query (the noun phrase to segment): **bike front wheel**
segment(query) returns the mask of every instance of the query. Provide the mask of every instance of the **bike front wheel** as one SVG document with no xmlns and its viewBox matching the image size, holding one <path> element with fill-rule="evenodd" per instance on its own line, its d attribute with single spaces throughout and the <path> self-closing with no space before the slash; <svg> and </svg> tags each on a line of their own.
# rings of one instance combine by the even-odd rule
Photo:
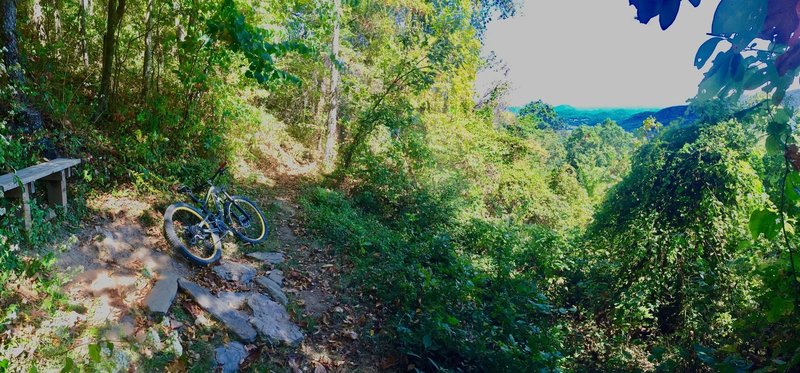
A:
<svg viewBox="0 0 800 373">
<path fill-rule="evenodd" d="M 230 201 L 225 204 L 224 210 L 226 221 L 234 234 L 241 240 L 253 244 L 257 244 L 265 241 L 268 236 L 268 225 L 262 211 L 257 207 L 255 203 L 244 197 L 238 196 L 232 196 Z"/>
<path fill-rule="evenodd" d="M 167 208 L 164 217 L 164 228 L 166 236 L 171 245 L 193 262 L 200 265 L 211 265 L 220 259 L 222 251 L 222 243 L 217 233 L 212 228 L 201 212 L 192 206 L 184 203 L 175 203 Z"/>
</svg>

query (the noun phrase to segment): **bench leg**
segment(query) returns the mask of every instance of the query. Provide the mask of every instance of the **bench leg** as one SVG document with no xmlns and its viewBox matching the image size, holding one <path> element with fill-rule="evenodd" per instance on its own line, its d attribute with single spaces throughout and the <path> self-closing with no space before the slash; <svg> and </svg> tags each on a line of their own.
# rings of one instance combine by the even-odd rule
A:
<svg viewBox="0 0 800 373">
<path fill-rule="evenodd" d="M 17 188 L 7 193 L 5 197 L 20 199 L 22 206 L 22 216 L 24 220 L 24 226 L 26 230 L 30 232 L 32 227 L 31 206 L 30 194 L 33 187 L 32 183 L 24 184 L 21 188 Z"/>
<path fill-rule="evenodd" d="M 52 207 L 61 206 L 66 213 L 67 207 L 67 199 L 66 176 L 64 170 L 49 177 L 45 178 L 46 182 L 48 203 Z"/>
</svg>

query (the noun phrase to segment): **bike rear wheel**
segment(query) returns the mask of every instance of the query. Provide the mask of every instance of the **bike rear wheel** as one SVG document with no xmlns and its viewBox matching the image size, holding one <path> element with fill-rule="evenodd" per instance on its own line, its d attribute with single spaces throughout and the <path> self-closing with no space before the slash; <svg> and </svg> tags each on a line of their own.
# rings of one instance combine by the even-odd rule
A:
<svg viewBox="0 0 800 373">
<path fill-rule="evenodd" d="M 184 203 L 175 203 L 167 208 L 164 217 L 164 227 L 167 238 L 171 245 L 179 251 L 191 261 L 200 265 L 209 265 L 219 260 L 222 252 L 222 243 L 217 233 L 213 232 L 212 228 L 201 212 L 192 206 Z"/>
<path fill-rule="evenodd" d="M 231 196 L 232 200 L 224 205 L 226 224 L 228 224 L 232 231 L 240 240 L 253 244 L 257 244 L 265 241 L 268 236 L 268 225 L 262 211 L 257 207 L 255 203 L 245 197 L 237 196 Z"/>
</svg>

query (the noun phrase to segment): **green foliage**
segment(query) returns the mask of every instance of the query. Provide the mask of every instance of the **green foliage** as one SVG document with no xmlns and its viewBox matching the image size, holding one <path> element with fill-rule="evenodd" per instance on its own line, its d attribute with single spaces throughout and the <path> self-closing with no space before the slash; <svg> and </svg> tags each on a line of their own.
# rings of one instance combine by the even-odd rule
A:
<svg viewBox="0 0 800 373">
<path fill-rule="evenodd" d="M 29 321 L 30 315 L 35 312 L 51 313 L 62 307 L 66 302 L 65 296 L 61 293 L 62 279 L 52 273 L 56 258 L 52 252 L 42 253 L 38 248 L 53 241 L 54 233 L 58 233 L 61 223 L 77 221 L 77 216 L 66 217 L 61 216 L 49 222 L 45 221 L 46 212 L 35 204 L 31 205 L 33 225 L 31 232 L 23 230 L 21 218 L 17 218 L 20 207 L 8 200 L 1 200 L 0 207 L 7 209 L 6 216 L 0 217 L 0 281 L 3 285 L 0 289 L 0 345 L 5 345 L 9 338 L 14 338 L 14 329 L 19 328 L 19 324 Z M 0 165 L 11 165 L 22 168 L 31 164 L 31 155 L 38 151 L 37 146 L 19 141 L 15 134 L 9 134 L 0 127 L 0 141 L 4 141 L 7 146 L 0 148 L 0 161 Z M 0 371 L 4 372 L 14 368 L 9 360 L 0 359 Z M 29 287 L 36 295 L 32 297 L 19 291 L 19 287 Z M 73 203 L 73 214 L 79 214 L 81 210 L 80 203 Z M 7 167 L 1 167 L 0 174 L 5 174 Z M 39 197 L 34 193 L 33 198 Z"/>
<path fill-rule="evenodd" d="M 753 144 L 737 122 L 724 122 L 717 125 L 679 128 L 671 127 L 642 147 L 635 157 L 630 174 L 611 192 L 586 235 L 586 242 L 592 253 L 589 270 L 583 271 L 582 294 L 593 308 L 589 311 L 597 315 L 609 312 L 615 335 L 631 334 L 626 347 L 645 354 L 654 354 L 651 361 L 665 369 L 696 369 L 699 363 L 715 367 L 747 365 L 734 353 L 745 347 L 737 342 L 744 325 L 751 327 L 758 309 L 772 309 L 774 319 L 789 312 L 785 302 L 764 302 L 757 297 L 763 293 L 764 265 L 773 261 L 770 246 L 762 246 L 778 234 L 778 214 L 760 208 L 764 203 L 761 179 L 752 166 L 750 153 Z M 621 369 L 634 363 L 631 359 L 611 354 L 601 358 L 606 369 Z M 673 347 L 658 351 L 652 345 Z M 730 354 L 720 356 L 719 349 L 727 350 Z M 591 327 L 589 322 L 579 328 Z"/>
<path fill-rule="evenodd" d="M 246 169 L 320 160 L 330 112 L 336 112 L 338 169 L 331 177 L 303 192 L 302 205 L 309 228 L 333 246 L 345 271 L 343 291 L 376 308 L 375 337 L 379 345 L 405 353 L 419 370 L 487 371 L 794 370 L 799 367 L 796 268 L 800 268 L 795 228 L 800 212 L 800 162 L 790 110 L 735 110 L 743 104 L 713 97 L 736 98 L 743 91 L 761 88 L 779 100 L 798 69 L 796 38 L 786 37 L 797 28 L 795 17 L 776 18 L 790 2 L 722 0 L 715 16 L 711 39 L 698 49 L 694 66 L 712 65 L 689 112 L 706 125 L 664 128 L 650 117 L 633 136 L 605 117 L 628 116 L 643 110 L 592 111 L 531 102 L 514 117 L 501 108 L 503 89 L 496 89 L 477 109 L 473 100 L 475 74 L 481 66 L 481 37 L 488 20 L 512 16 L 517 9 L 512 1 L 344 1 L 340 10 L 330 1 L 183 0 L 172 2 L 131 1 L 117 31 L 111 112 L 98 120 L 94 115 L 105 21 L 103 12 L 87 13 L 84 25 L 78 3 L 44 4 L 50 17 L 61 20 L 59 32 L 47 25 L 43 35 L 24 9 L 20 14 L 19 31 L 30 104 L 42 110 L 48 122 L 44 133 L 25 136 L 6 130 L 20 109 L 10 104 L 0 127 L 0 164 L 4 173 L 39 161 L 42 143 L 29 140 L 48 137 L 63 154 L 86 159 L 82 184 L 101 191 L 126 182 L 142 193 L 159 194 L 176 181 L 197 182 L 218 160 L 229 159 Z M 47 276 L 54 257 L 19 254 L 27 247 L 41 247 L 59 223 L 43 223 L 43 211 L 34 208 L 37 229 L 26 239 L 10 210 L 0 229 L 0 284 L 34 281 L 43 297 L 27 304 L 9 286 L 0 289 L 0 342 L 32 307 L 50 311 L 61 306 L 57 280 Z M 104 370 L 114 348 L 99 342 L 88 346 L 86 356 L 64 355 L 65 371 Z M 664 29 L 674 22 L 681 0 L 632 1 L 643 23 L 657 17 Z M 145 34 L 152 40 L 152 76 L 145 76 Z M 145 369 L 158 370 L 170 353 L 158 353 Z M 14 102 L 16 91 L 7 86 L 0 89 L 3 101 Z M 214 346 L 205 342 L 192 351 L 204 355 Z M 576 126 L 577 113 L 596 127 Z M 339 25 L 339 46 L 333 46 L 334 23 Z M 752 41 L 769 44 L 769 50 L 757 50 Z M 152 25 L 139 15 L 153 11 Z M 9 361 L 0 360 L 0 373 L 9 369 Z M 342 81 L 332 93 L 334 72 Z M 210 369 L 210 360 L 193 369 Z M 86 44 L 86 62 L 79 50 Z"/>
<path fill-rule="evenodd" d="M 695 66 L 700 69 L 711 59 L 712 65 L 699 87 L 698 99 L 711 99 L 716 97 L 737 98 L 744 92 L 759 89 L 772 94 L 772 101 L 777 104 L 782 101 L 791 83 L 800 71 L 800 43 L 792 35 L 800 24 L 800 20 L 795 15 L 796 2 L 789 0 L 761 0 L 757 1 L 735 0 L 723 0 L 717 7 L 709 34 L 711 38 L 700 47 L 695 58 Z M 631 1 L 637 9 L 637 18 L 644 23 L 658 15 L 663 29 L 667 29 L 672 23 L 677 15 L 681 0 L 655 1 Z M 719 53 L 712 59 L 711 57 L 721 42 L 728 46 L 728 50 Z M 700 4 L 698 0 L 694 4 Z"/>
<path fill-rule="evenodd" d="M 271 33 L 265 29 L 256 27 L 246 22 L 244 15 L 238 11 L 234 0 L 224 0 L 218 13 L 208 21 L 208 27 L 209 35 L 205 43 L 210 43 L 216 40 L 224 42 L 231 51 L 243 53 L 249 64 L 245 76 L 252 78 L 261 83 L 277 80 L 286 80 L 296 83 L 301 83 L 297 77 L 275 68 L 274 57 L 279 57 L 291 52 L 297 52 L 303 54 L 309 54 L 309 50 L 303 43 L 296 41 L 288 41 L 277 43 L 271 43 Z"/>
<path fill-rule="evenodd" d="M 400 216 L 394 216 L 396 227 L 356 207 L 339 193 L 317 188 L 308 191 L 303 201 L 309 225 L 340 248 L 340 252 L 354 268 L 350 281 L 367 289 L 372 299 L 391 306 L 388 328 L 384 336 L 395 339 L 400 349 L 416 361 L 419 367 L 443 368 L 520 370 L 554 368 L 562 357 L 553 347 L 558 334 L 553 322 L 555 316 L 564 311 L 554 308 L 537 285 L 539 271 L 530 271 L 531 259 L 547 256 L 548 250 L 557 250 L 558 238 L 534 240 L 508 225 L 477 221 L 462 226 L 418 220 L 407 220 Z M 476 262 L 477 256 L 485 254 L 492 258 L 490 263 Z M 416 210 L 424 208 L 424 204 L 407 207 Z"/>
<path fill-rule="evenodd" d="M 577 172 L 577 177 L 591 198 L 598 202 L 604 196 L 607 189 L 621 180 L 623 176 L 627 174 L 630 166 L 630 155 L 634 147 L 633 137 L 612 121 L 608 120 L 601 125 L 592 127 L 582 126 L 572 131 L 566 143 L 567 153 L 567 161 Z"/>
<path fill-rule="evenodd" d="M 526 130 L 525 129 L 530 127 L 542 129 L 549 128 L 557 130 L 565 129 L 566 125 L 560 118 L 552 106 L 540 100 L 533 102 L 531 102 L 519 109 L 518 116 L 521 123 L 523 134 Z"/>
</svg>

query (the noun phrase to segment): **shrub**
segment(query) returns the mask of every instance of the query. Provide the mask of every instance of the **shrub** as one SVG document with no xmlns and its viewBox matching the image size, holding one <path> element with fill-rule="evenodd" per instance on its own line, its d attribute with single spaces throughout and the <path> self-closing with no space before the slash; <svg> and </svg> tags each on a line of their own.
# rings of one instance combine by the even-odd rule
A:
<svg viewBox="0 0 800 373">
<path fill-rule="evenodd" d="M 547 267 L 549 262 L 542 259 L 551 248 L 539 250 L 557 240 L 550 238 L 536 240 L 539 231 L 520 232 L 508 224 L 474 221 L 465 226 L 446 224 L 424 228 L 426 222 L 420 221 L 415 229 L 399 229 L 400 225 L 384 223 L 385 215 L 376 216 L 358 208 L 340 193 L 314 187 L 303 196 L 303 206 L 309 226 L 334 244 L 354 269 L 349 276 L 354 285 L 389 307 L 387 337 L 396 338 L 395 346 L 413 359 L 420 367 L 477 370 L 519 371 L 534 368 L 556 368 L 561 357 L 557 349 L 560 334 L 555 324 L 555 317 L 566 311 L 550 305 L 538 282 L 549 270 L 537 270 L 540 259 Z"/>
<path fill-rule="evenodd" d="M 608 311 L 617 333 L 631 339 L 656 343 L 663 335 L 675 348 L 654 357 L 654 361 L 678 365 L 688 369 L 699 363 L 690 345 L 714 346 L 733 332 L 733 315 L 744 314 L 754 305 L 751 298 L 752 282 L 746 280 L 748 266 L 743 262 L 752 252 L 748 227 L 750 212 L 763 203 L 761 182 L 749 162 L 749 144 L 741 126 L 733 121 L 714 125 L 671 128 L 642 148 L 635 157 L 631 172 L 611 193 L 601 208 L 587 234 L 593 263 L 584 286 L 585 296 L 593 301 L 591 310 L 599 322 Z"/>
</svg>

